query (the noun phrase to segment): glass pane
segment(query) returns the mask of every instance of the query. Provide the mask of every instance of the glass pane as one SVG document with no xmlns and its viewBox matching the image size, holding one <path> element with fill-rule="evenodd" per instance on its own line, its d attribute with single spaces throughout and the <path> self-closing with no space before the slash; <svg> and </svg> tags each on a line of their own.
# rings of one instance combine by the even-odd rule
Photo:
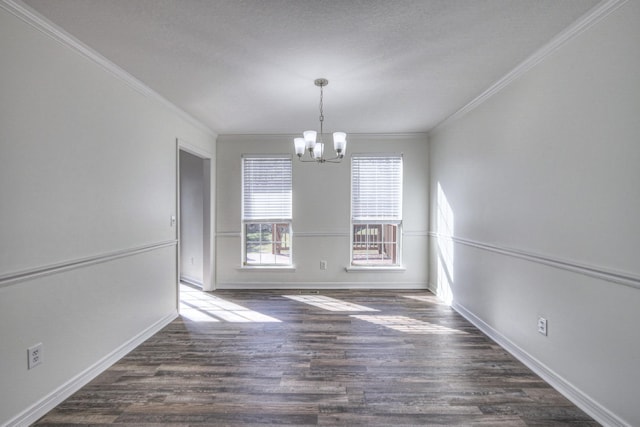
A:
<svg viewBox="0 0 640 427">
<path fill-rule="evenodd" d="M 367 232 L 367 228 L 366 224 L 353 224 L 353 234 L 352 251 L 353 263 L 360 263 L 364 260 L 366 260 Z"/>
<path fill-rule="evenodd" d="M 278 254 L 276 254 L 280 256 L 286 258 L 286 262 L 283 262 L 288 264 L 289 263 L 290 249 L 289 247 L 285 247 L 287 248 L 282 248 Z"/>
<path fill-rule="evenodd" d="M 352 260 L 352 264 L 357 265 L 398 265 L 398 225 L 394 224 L 353 224 Z"/>
<path fill-rule="evenodd" d="M 276 232 L 274 244 L 276 261 L 276 264 L 289 264 L 290 262 L 289 256 L 290 252 L 290 241 L 289 224 L 276 224 Z"/>
<path fill-rule="evenodd" d="M 392 243 L 388 243 L 383 245 L 384 246 L 380 262 L 384 264 L 388 264 L 392 265 L 397 263 L 397 255 L 396 251 L 397 245 Z"/>
<path fill-rule="evenodd" d="M 276 240 L 286 245 L 287 246 L 289 246 L 290 238 L 289 225 L 287 224 L 277 224 L 277 229 Z"/>
<path fill-rule="evenodd" d="M 276 258 L 274 254 L 272 254 L 269 250 L 268 254 L 267 252 L 262 252 L 261 257 L 261 264 L 270 265 L 276 264 Z"/>
<path fill-rule="evenodd" d="M 272 224 L 261 224 L 261 240 L 264 242 L 270 242 L 273 240 L 272 237 Z"/>
<path fill-rule="evenodd" d="M 397 225 L 393 224 L 385 224 L 382 226 L 383 236 L 382 242 L 387 243 L 397 243 Z"/>
<path fill-rule="evenodd" d="M 249 264 L 259 264 L 260 262 L 259 244 L 255 243 L 248 243 L 246 247 L 246 263 Z"/>
<path fill-rule="evenodd" d="M 246 251 L 245 263 L 248 265 L 291 265 L 291 235 L 290 224 L 286 223 L 245 223 Z"/>
<path fill-rule="evenodd" d="M 256 242 L 260 240 L 260 224 L 250 223 L 252 224 L 246 224 L 246 231 L 245 229 L 247 243 L 248 242 Z"/>
</svg>

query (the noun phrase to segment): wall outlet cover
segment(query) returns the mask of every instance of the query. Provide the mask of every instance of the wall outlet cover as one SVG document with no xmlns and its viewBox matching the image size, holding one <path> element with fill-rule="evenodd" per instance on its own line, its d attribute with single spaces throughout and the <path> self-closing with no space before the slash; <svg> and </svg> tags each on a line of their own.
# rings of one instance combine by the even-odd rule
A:
<svg viewBox="0 0 640 427">
<path fill-rule="evenodd" d="M 538 322 L 538 332 L 543 335 L 546 336 L 547 336 L 547 319 L 543 318 L 544 317 L 539 317 Z"/>
<path fill-rule="evenodd" d="M 28 357 L 28 369 L 32 369 L 37 366 L 41 364 L 43 360 L 42 347 L 42 343 L 39 343 L 27 349 Z"/>
</svg>

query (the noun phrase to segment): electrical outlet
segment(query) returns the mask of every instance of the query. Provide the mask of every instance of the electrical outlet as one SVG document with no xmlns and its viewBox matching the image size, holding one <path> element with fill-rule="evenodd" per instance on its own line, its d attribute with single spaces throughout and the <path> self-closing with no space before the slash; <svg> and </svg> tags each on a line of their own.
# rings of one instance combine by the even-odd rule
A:
<svg viewBox="0 0 640 427">
<path fill-rule="evenodd" d="M 325 260 L 321 260 L 320 263 L 320 269 L 323 270 L 327 270 L 327 261 Z"/>
<path fill-rule="evenodd" d="M 543 335 L 546 336 L 547 336 L 547 319 L 543 318 L 544 317 L 539 317 L 538 320 L 538 332 Z"/>
<path fill-rule="evenodd" d="M 28 357 L 28 369 L 32 369 L 37 366 L 41 364 L 43 361 L 42 347 L 43 347 L 42 343 L 39 343 L 27 349 Z"/>
</svg>

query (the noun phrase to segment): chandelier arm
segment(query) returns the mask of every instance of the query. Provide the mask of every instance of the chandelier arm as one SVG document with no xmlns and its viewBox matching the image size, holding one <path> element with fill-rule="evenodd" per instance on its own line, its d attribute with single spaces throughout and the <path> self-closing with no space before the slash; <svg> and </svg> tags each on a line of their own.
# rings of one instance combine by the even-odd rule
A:
<svg viewBox="0 0 640 427">
<path fill-rule="evenodd" d="M 325 162 L 336 163 L 341 163 L 341 162 L 344 157 L 345 156 L 337 156 L 329 159 L 325 159 Z"/>
</svg>

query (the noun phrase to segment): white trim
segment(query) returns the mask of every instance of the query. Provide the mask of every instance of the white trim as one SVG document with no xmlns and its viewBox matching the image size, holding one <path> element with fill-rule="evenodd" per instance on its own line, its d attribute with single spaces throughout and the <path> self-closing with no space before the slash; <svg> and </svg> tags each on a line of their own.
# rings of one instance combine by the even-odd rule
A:
<svg viewBox="0 0 640 427">
<path fill-rule="evenodd" d="M 80 268 L 101 263 L 108 262 L 117 259 L 131 256 L 163 248 L 177 245 L 177 240 L 167 240 L 169 241 L 160 242 L 142 246 L 114 251 L 88 257 L 69 260 L 49 265 L 37 267 L 0 276 L 0 288 L 10 286 L 20 282 L 40 277 Z"/>
<path fill-rule="evenodd" d="M 223 290 L 243 290 L 294 289 L 298 290 L 321 289 L 340 289 L 344 290 L 351 289 L 373 289 L 396 290 L 427 290 L 427 282 L 399 282 L 395 281 L 389 282 L 292 282 L 280 282 L 245 282 L 219 283 L 216 289 Z"/>
<path fill-rule="evenodd" d="M 194 278 L 192 278 L 188 276 L 181 276 L 179 280 L 179 283 L 183 283 L 189 285 L 202 289 L 203 289 L 203 283 Z"/>
<path fill-rule="evenodd" d="M 213 159 L 214 153 L 211 151 L 202 147 L 197 146 L 185 141 L 181 138 L 177 138 L 178 145 L 180 150 L 187 152 L 196 156 L 196 157 L 208 159 Z"/>
<path fill-rule="evenodd" d="M 239 266 L 236 270 L 247 272 L 295 272 L 297 268 L 293 265 L 281 265 L 283 266 L 275 265 L 247 265 L 243 266 Z"/>
<path fill-rule="evenodd" d="M 299 237 L 303 238 L 320 237 L 349 237 L 350 233 L 347 231 L 343 232 L 335 231 L 320 231 L 302 232 L 298 232 L 294 231 L 292 234 L 292 238 Z M 422 237 L 431 236 L 432 233 L 425 231 L 403 231 L 403 237 Z M 228 231 L 224 232 L 217 232 L 216 237 L 226 238 L 237 237 L 241 237 L 241 232 L 237 231 Z"/>
<path fill-rule="evenodd" d="M 203 180 L 203 263 L 202 275 L 203 279 L 201 286 L 204 291 L 211 291 L 215 290 L 215 225 L 212 219 L 212 215 L 215 211 L 215 198 L 213 192 L 215 188 L 215 162 L 214 153 L 206 149 L 191 144 L 180 138 L 176 138 L 176 215 L 177 219 L 176 230 L 176 235 L 179 242 L 180 238 L 180 226 L 181 222 L 180 215 L 181 207 L 180 203 L 181 197 L 180 191 L 181 183 L 180 158 L 180 150 L 200 158 L 203 162 L 204 173 Z M 176 305 L 179 306 L 179 290 L 178 288 L 181 277 L 181 257 L 180 246 L 179 244 L 176 253 L 176 265 L 177 279 L 176 283 L 177 295 Z"/>
<path fill-rule="evenodd" d="M 150 99 L 154 100 L 202 131 L 214 137 L 218 136 L 210 128 L 147 86 L 139 80 L 62 29 L 47 19 L 29 6 L 18 0 L 0 0 L 0 6 L 20 19 L 64 46 L 73 50 L 85 58 L 93 62 L 110 74 L 124 83 L 137 92 Z"/>
<path fill-rule="evenodd" d="M 493 328 L 473 313 L 454 301 L 452 308 L 490 338 L 538 375 L 549 384 L 586 413 L 600 423 L 607 426 L 631 427 L 631 426 L 565 379 Z"/>
<path fill-rule="evenodd" d="M 357 157 L 364 158 L 375 158 L 400 157 L 404 161 L 404 152 L 353 152 L 351 154 L 351 158 Z"/>
<path fill-rule="evenodd" d="M 7 427 L 30 425 L 36 421 L 99 375 L 134 349 L 174 320 L 178 317 L 178 312 L 173 312 L 162 318 L 144 330 L 103 358 L 56 389 L 8 421 L 5 425 Z"/>
<path fill-rule="evenodd" d="M 215 236 L 221 238 L 240 238 L 242 234 L 240 231 L 229 231 L 227 232 L 217 232 Z"/>
<path fill-rule="evenodd" d="M 588 12 L 560 33 L 544 46 L 539 49 L 501 78 L 467 104 L 446 118 L 431 129 L 428 134 L 431 136 L 437 133 L 451 123 L 456 121 L 479 106 L 526 73 L 531 69 L 541 62 L 545 60 L 568 42 L 591 27 L 624 4 L 628 0 L 603 0 Z"/>
<path fill-rule="evenodd" d="M 437 289 L 438 289 L 436 285 L 430 281 L 427 284 L 427 289 L 436 296 L 438 296 L 438 294 Z"/>
<path fill-rule="evenodd" d="M 301 237 L 305 238 L 310 237 L 349 237 L 349 232 L 295 232 L 293 236 L 294 237 Z"/>
<path fill-rule="evenodd" d="M 301 136 L 297 134 L 222 134 L 218 136 L 217 142 L 222 143 L 233 143 L 250 141 L 291 144 L 291 148 L 293 152 L 293 138 Z M 386 133 L 373 134 L 363 133 L 355 134 L 349 133 L 348 138 L 350 142 L 356 141 L 383 141 L 396 140 L 409 141 L 413 140 L 419 143 L 425 143 L 428 139 L 428 133 L 421 132 L 421 133 Z"/>
<path fill-rule="evenodd" d="M 442 235 L 435 233 L 429 233 L 430 237 L 449 239 L 456 243 L 479 249 L 513 257 L 564 270 L 615 283 L 633 288 L 640 289 L 640 277 L 630 273 L 611 270 L 600 266 L 591 265 L 563 259 L 550 255 L 546 255 L 499 245 L 486 243 L 458 237 Z"/>
<path fill-rule="evenodd" d="M 259 154 L 249 153 L 240 154 L 242 159 L 284 159 L 291 160 L 293 159 L 293 155 L 289 153 L 269 153 Z"/>
<path fill-rule="evenodd" d="M 407 269 L 403 266 L 379 266 L 373 265 L 367 266 L 361 265 L 363 266 L 351 266 L 345 267 L 345 271 L 353 273 L 354 272 L 372 272 L 376 273 L 381 272 L 403 272 Z"/>
<path fill-rule="evenodd" d="M 430 236 L 430 233 L 427 231 L 403 231 L 403 236 L 406 237 L 425 237 Z"/>
</svg>

